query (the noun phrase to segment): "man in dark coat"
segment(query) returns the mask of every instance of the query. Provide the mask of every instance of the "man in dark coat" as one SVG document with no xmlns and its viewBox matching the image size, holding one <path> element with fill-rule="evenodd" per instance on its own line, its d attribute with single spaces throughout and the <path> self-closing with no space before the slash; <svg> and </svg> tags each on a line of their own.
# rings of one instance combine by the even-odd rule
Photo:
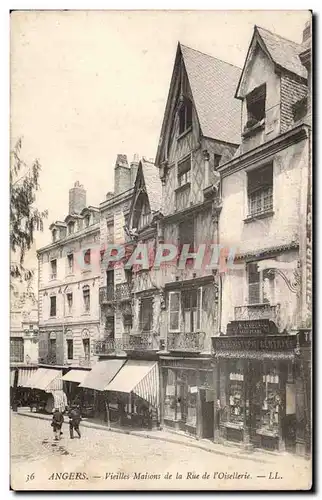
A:
<svg viewBox="0 0 322 500">
<path fill-rule="evenodd" d="M 81 438 L 79 427 L 81 419 L 81 414 L 80 409 L 78 405 L 72 405 L 72 406 L 68 414 L 69 418 L 69 422 L 70 438 L 73 439 L 73 431 L 75 430 L 79 438 Z"/>
<path fill-rule="evenodd" d="M 53 431 L 55 436 L 55 440 L 60 440 L 62 432 L 61 431 L 62 425 L 64 421 L 64 417 L 60 410 L 57 407 L 54 411 L 51 426 L 53 427 Z"/>
</svg>

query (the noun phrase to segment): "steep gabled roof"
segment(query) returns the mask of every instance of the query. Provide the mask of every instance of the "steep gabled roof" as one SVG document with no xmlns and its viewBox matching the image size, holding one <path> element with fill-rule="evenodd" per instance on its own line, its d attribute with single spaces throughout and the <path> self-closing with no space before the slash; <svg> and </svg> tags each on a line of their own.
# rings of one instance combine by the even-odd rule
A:
<svg viewBox="0 0 322 500">
<path fill-rule="evenodd" d="M 178 77 L 178 70 L 182 60 L 185 68 L 201 130 L 203 136 L 229 143 L 239 144 L 241 131 L 240 130 L 241 108 L 240 103 L 234 97 L 236 87 L 241 73 L 241 69 L 214 57 L 183 45 L 179 41 L 177 49 L 168 96 L 161 131 L 158 149 L 156 157 L 156 163 L 159 167 L 161 152 L 173 114 L 176 82 Z"/>
<path fill-rule="evenodd" d="M 162 195 L 162 187 L 158 168 L 154 164 L 144 160 L 141 160 L 140 164 L 142 165 L 142 171 L 148 197 L 150 206 L 152 212 L 156 212 L 161 209 Z"/>
<path fill-rule="evenodd" d="M 303 49 L 303 45 L 297 43 L 273 33 L 266 29 L 255 25 L 253 34 L 243 68 L 241 76 L 236 89 L 236 97 L 241 97 L 240 90 L 245 77 L 246 77 L 246 70 L 251 60 L 257 45 L 259 44 L 262 49 L 273 63 L 278 67 L 288 71 L 304 79 L 307 79 L 307 71 L 303 66 L 299 57 Z"/>
<path fill-rule="evenodd" d="M 299 55 L 303 50 L 302 45 L 292 41 L 273 33 L 268 30 L 258 26 L 255 26 L 270 54 L 273 61 L 281 67 L 303 78 L 307 79 L 307 73 L 300 60 Z"/>
<path fill-rule="evenodd" d="M 234 97 L 236 87 L 241 73 L 241 69 L 235 66 L 216 58 L 180 44 L 182 54 L 199 121 L 203 136 L 226 142 L 237 144 L 240 142 L 240 126 L 241 112 L 240 103 Z"/>
</svg>

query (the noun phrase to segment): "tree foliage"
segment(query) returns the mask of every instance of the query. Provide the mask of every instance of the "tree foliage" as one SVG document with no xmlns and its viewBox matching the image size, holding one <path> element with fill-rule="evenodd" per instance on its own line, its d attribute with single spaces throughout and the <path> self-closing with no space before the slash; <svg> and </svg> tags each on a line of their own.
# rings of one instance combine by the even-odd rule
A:
<svg viewBox="0 0 322 500">
<path fill-rule="evenodd" d="M 26 253 L 31 247 L 34 242 L 34 231 L 43 231 L 43 221 L 48 215 L 47 210 L 41 212 L 35 207 L 36 193 L 39 188 L 39 177 L 41 170 L 41 165 L 37 159 L 33 161 L 31 165 L 26 164 L 21 157 L 22 139 L 20 138 L 16 143 L 11 153 L 10 164 L 10 244 L 11 250 L 14 254 L 14 259 L 11 259 L 10 272 L 11 278 L 15 278 L 25 282 L 30 281 L 33 275 L 33 271 L 24 267 L 24 261 Z"/>
</svg>

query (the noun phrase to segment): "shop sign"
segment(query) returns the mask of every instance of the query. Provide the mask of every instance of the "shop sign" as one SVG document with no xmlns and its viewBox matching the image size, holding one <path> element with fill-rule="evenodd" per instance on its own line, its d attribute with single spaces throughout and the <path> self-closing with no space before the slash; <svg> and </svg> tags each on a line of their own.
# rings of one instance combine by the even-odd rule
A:
<svg viewBox="0 0 322 500">
<path fill-rule="evenodd" d="M 297 342 L 297 336 L 277 335 L 270 335 L 263 338 L 250 337 L 231 338 L 233 337 L 212 337 L 213 344 L 213 348 L 215 351 L 224 350 L 228 350 L 233 351 L 237 350 L 254 351 L 256 350 L 261 351 L 282 351 L 295 349 Z"/>
<path fill-rule="evenodd" d="M 260 319 L 258 320 L 249 320 L 231 321 L 227 326 L 227 336 L 251 336 L 270 335 L 278 334 L 277 327 L 274 322 L 267 319 Z"/>
</svg>

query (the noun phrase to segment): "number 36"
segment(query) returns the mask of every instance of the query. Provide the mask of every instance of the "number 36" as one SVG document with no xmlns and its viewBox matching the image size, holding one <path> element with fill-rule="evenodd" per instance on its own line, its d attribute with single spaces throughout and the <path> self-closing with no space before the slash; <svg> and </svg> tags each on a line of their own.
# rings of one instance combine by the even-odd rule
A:
<svg viewBox="0 0 322 500">
<path fill-rule="evenodd" d="M 26 482 L 31 481 L 35 478 L 35 477 L 34 473 L 30 473 L 32 474 L 28 474 L 26 478 Z"/>
</svg>

